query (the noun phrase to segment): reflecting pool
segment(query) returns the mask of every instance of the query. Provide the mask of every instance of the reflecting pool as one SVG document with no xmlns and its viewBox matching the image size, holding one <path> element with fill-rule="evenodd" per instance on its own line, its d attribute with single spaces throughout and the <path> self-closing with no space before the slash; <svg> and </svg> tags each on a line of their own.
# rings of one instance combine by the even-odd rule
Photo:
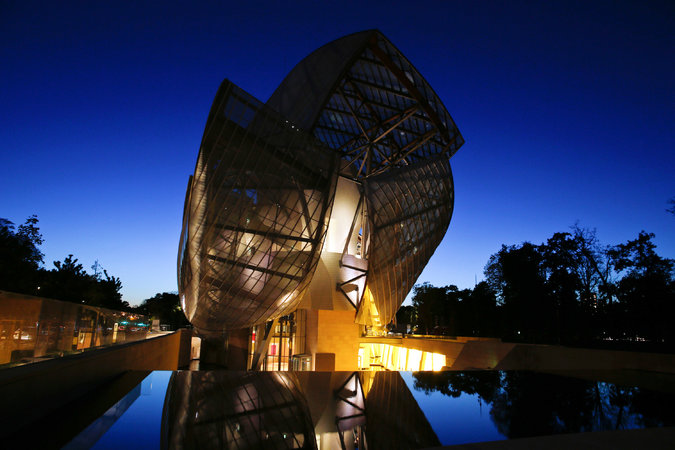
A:
<svg viewBox="0 0 675 450">
<path fill-rule="evenodd" d="M 670 406 L 675 395 L 629 386 L 524 371 L 406 372 L 243 372 L 214 370 L 202 371 L 153 372 L 74 438 L 65 448 L 339 448 L 349 449 L 418 448 L 563 433 L 670 426 L 675 425 L 675 414 Z"/>
</svg>

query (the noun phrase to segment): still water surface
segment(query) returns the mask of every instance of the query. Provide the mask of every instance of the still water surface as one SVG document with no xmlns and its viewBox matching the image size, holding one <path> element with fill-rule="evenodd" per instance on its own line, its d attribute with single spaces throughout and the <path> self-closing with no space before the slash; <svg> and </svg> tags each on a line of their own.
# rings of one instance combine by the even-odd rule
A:
<svg viewBox="0 0 675 450">
<path fill-rule="evenodd" d="M 66 448 L 222 448 L 417 448 L 562 433 L 667 426 L 675 426 L 675 415 L 671 407 L 675 395 L 607 383 L 522 371 L 500 372 L 291 372 L 155 371 L 73 440 Z"/>
</svg>

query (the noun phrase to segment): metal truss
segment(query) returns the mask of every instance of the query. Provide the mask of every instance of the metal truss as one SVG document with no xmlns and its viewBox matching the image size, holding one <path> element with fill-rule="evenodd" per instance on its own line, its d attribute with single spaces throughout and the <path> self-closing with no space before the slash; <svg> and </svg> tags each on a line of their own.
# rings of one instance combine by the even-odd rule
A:
<svg viewBox="0 0 675 450">
<path fill-rule="evenodd" d="M 343 37 L 316 50 L 295 67 L 264 105 L 226 80 L 219 89 L 208 118 L 195 170 L 188 184 L 178 260 L 179 288 L 188 319 L 202 332 L 217 332 L 261 324 L 294 311 L 312 279 L 326 236 L 338 176 L 349 178 L 359 185 L 362 195 L 356 213 L 365 218 L 359 236 L 363 246 L 356 275 L 337 283 L 336 288 L 358 309 L 364 293 L 369 290 L 381 324 L 389 323 L 446 232 L 453 209 L 454 195 L 449 159 L 465 141 L 436 93 L 406 58 L 378 31 L 370 30 Z M 355 236 L 355 217 L 339 264 L 349 268 L 354 255 L 347 255 L 349 240 Z M 356 297 L 348 295 L 357 287 Z"/>
</svg>

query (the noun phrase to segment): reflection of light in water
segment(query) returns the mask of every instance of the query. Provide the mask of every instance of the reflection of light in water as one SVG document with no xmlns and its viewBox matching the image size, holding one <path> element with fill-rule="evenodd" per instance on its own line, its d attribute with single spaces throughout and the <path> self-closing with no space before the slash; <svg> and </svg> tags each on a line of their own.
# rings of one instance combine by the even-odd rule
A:
<svg viewBox="0 0 675 450">
<path fill-rule="evenodd" d="M 358 372 L 308 373 L 232 373 L 224 371 L 204 372 L 154 372 L 99 420 L 106 421 L 93 424 L 65 448 L 89 448 L 94 440 L 101 439 L 93 448 L 159 448 L 162 436 L 171 436 L 169 448 L 178 447 L 196 448 L 223 447 L 274 448 L 340 448 L 341 442 L 350 450 L 358 440 L 359 448 L 423 448 L 502 439 L 509 436 L 513 422 L 527 427 L 516 431 L 535 434 L 641 428 L 645 426 L 645 417 L 660 421 L 663 426 L 673 426 L 673 419 L 662 407 L 673 402 L 672 394 L 645 391 L 598 382 L 525 372 L 507 372 L 481 371 L 431 373 Z M 408 353 L 405 348 L 398 348 L 401 354 Z M 441 444 L 432 443 L 435 435 Z M 168 387 L 172 374 L 175 382 Z"/>
</svg>

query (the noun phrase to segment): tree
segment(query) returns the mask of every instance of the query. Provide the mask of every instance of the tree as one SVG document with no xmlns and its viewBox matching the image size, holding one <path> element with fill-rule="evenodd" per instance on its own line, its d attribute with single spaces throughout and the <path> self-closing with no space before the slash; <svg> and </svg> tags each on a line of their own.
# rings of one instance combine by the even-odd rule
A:
<svg viewBox="0 0 675 450">
<path fill-rule="evenodd" d="M 460 313 L 458 317 L 459 334 L 465 336 L 499 336 L 500 334 L 497 323 L 498 310 L 496 296 L 494 292 L 486 281 L 482 281 L 475 286 L 473 290 L 466 290 L 460 305 Z"/>
<path fill-rule="evenodd" d="M 19 226 L 16 231 L 13 223 L 6 219 L 0 219 L 0 289 L 29 294 L 36 294 L 39 280 L 39 267 L 43 260 L 43 255 L 38 247 L 44 242 L 39 230 L 37 216 L 33 215 L 27 219 L 25 223 Z"/>
<path fill-rule="evenodd" d="M 588 241 L 581 230 L 577 228 L 575 235 L 566 232 L 562 233 L 556 233 L 543 244 L 540 248 L 542 255 L 542 265 L 545 271 L 547 290 L 555 309 L 556 339 L 558 343 L 587 340 L 595 336 L 589 332 L 592 328 L 588 322 L 593 315 L 595 305 L 597 281 L 592 262 L 588 259 L 589 252 L 585 251 L 588 245 Z"/>
<path fill-rule="evenodd" d="M 161 324 L 168 324 L 173 330 L 189 325 L 181 307 L 178 294 L 165 292 L 163 293 L 157 293 L 154 297 L 144 300 L 137 309 L 139 313 L 149 316 L 154 319 L 159 319 Z"/>
<path fill-rule="evenodd" d="M 582 301 L 591 302 L 597 301 L 597 306 L 601 308 L 612 303 L 614 296 L 613 266 L 609 253 L 610 248 L 600 244 L 596 236 L 596 230 L 583 229 L 576 225 L 572 227 L 574 239 L 578 250 L 581 266 L 579 270 L 579 276 L 582 287 Z M 596 298 L 592 298 L 595 294 Z"/>
<path fill-rule="evenodd" d="M 28 252 L 26 259 L 35 267 L 38 267 L 43 261 L 43 253 L 39 250 L 38 246 L 42 245 L 44 241 L 37 225 L 39 221 L 36 215 L 32 215 L 23 224 L 18 227 L 17 235 L 26 245 Z"/>
<path fill-rule="evenodd" d="M 130 307 L 127 302 L 123 301 L 120 292 L 122 284 L 119 278 L 112 276 L 96 262 L 94 266 L 103 272 L 96 270 L 93 275 L 88 274 L 74 256 L 70 254 L 62 261 L 53 261 L 54 269 L 43 272 L 43 288 L 41 292 L 44 296 L 61 300 L 118 310 L 126 310 Z"/>
<path fill-rule="evenodd" d="M 446 298 L 446 289 L 433 286 L 427 282 L 420 285 L 415 285 L 413 289 L 414 294 L 412 300 L 413 305 L 417 311 L 418 325 L 419 331 L 424 331 L 424 334 L 428 334 L 433 328 L 439 324 L 439 319 L 443 314 L 444 305 Z"/>
<path fill-rule="evenodd" d="M 0 218 L 0 289 L 32 295 L 38 295 L 51 298 L 119 310 L 129 309 L 128 303 L 122 300 L 121 292 L 122 284 L 119 278 L 112 276 L 96 261 L 92 267 L 93 275 L 87 273 L 77 259 L 70 254 L 62 261 L 54 261 L 54 270 L 45 270 L 41 266 L 44 256 L 39 247 L 44 241 L 39 229 L 37 216 L 33 215 L 15 230 L 14 224 L 9 220 Z"/>
<path fill-rule="evenodd" d="M 44 274 L 41 292 L 44 296 L 60 300 L 78 303 L 88 303 L 89 286 L 91 283 L 91 279 L 84 269 L 82 264 L 78 263 L 78 259 L 69 254 L 63 261 L 53 261 L 54 269 L 45 272 Z"/>
<path fill-rule="evenodd" d="M 407 324 L 413 326 L 417 323 L 417 319 L 415 307 L 413 306 L 404 305 L 400 307 L 396 314 L 396 320 L 397 326 L 396 330 L 403 333 L 407 332 Z"/>
<path fill-rule="evenodd" d="M 129 303 L 122 300 L 122 296 L 120 292 L 122 288 L 121 280 L 117 277 L 108 275 L 107 270 L 103 269 L 103 276 L 98 279 L 94 289 L 100 293 L 101 305 L 107 308 L 114 309 L 125 310 L 129 309 Z"/>
<path fill-rule="evenodd" d="M 641 232 L 637 239 L 613 247 L 601 246 L 594 231 L 574 225 L 570 232 L 555 232 L 544 244 L 536 245 L 528 242 L 510 246 L 503 245 L 499 251 L 491 256 L 485 268 L 486 281 L 477 284 L 473 290 L 461 290 L 452 285 L 441 288 L 425 283 L 414 287 L 413 308 L 420 331 L 425 333 L 479 336 L 499 336 L 508 340 L 584 345 L 610 340 L 644 340 L 656 343 L 675 344 L 675 328 L 669 324 L 675 313 L 675 281 L 673 275 L 675 261 L 657 255 L 652 233 Z"/>
<path fill-rule="evenodd" d="M 501 306 L 505 337 L 509 339 L 523 339 L 544 342 L 553 340 L 554 333 L 552 330 L 554 311 L 550 296 L 548 295 L 542 254 L 539 246 L 525 242 L 519 246 L 502 246 L 499 252 L 491 256 L 485 268 L 485 274 L 488 284 L 496 293 Z"/>
<path fill-rule="evenodd" d="M 655 252 L 656 246 L 652 241 L 654 234 L 641 231 L 637 239 L 616 246 L 610 252 L 616 271 L 624 274 L 617 286 L 617 294 L 620 304 L 623 321 L 624 331 L 630 339 L 645 339 L 655 342 L 665 342 L 675 343 L 675 335 L 671 325 L 672 318 L 675 313 L 675 283 L 673 279 L 673 270 L 675 261 L 660 256 Z"/>
</svg>

